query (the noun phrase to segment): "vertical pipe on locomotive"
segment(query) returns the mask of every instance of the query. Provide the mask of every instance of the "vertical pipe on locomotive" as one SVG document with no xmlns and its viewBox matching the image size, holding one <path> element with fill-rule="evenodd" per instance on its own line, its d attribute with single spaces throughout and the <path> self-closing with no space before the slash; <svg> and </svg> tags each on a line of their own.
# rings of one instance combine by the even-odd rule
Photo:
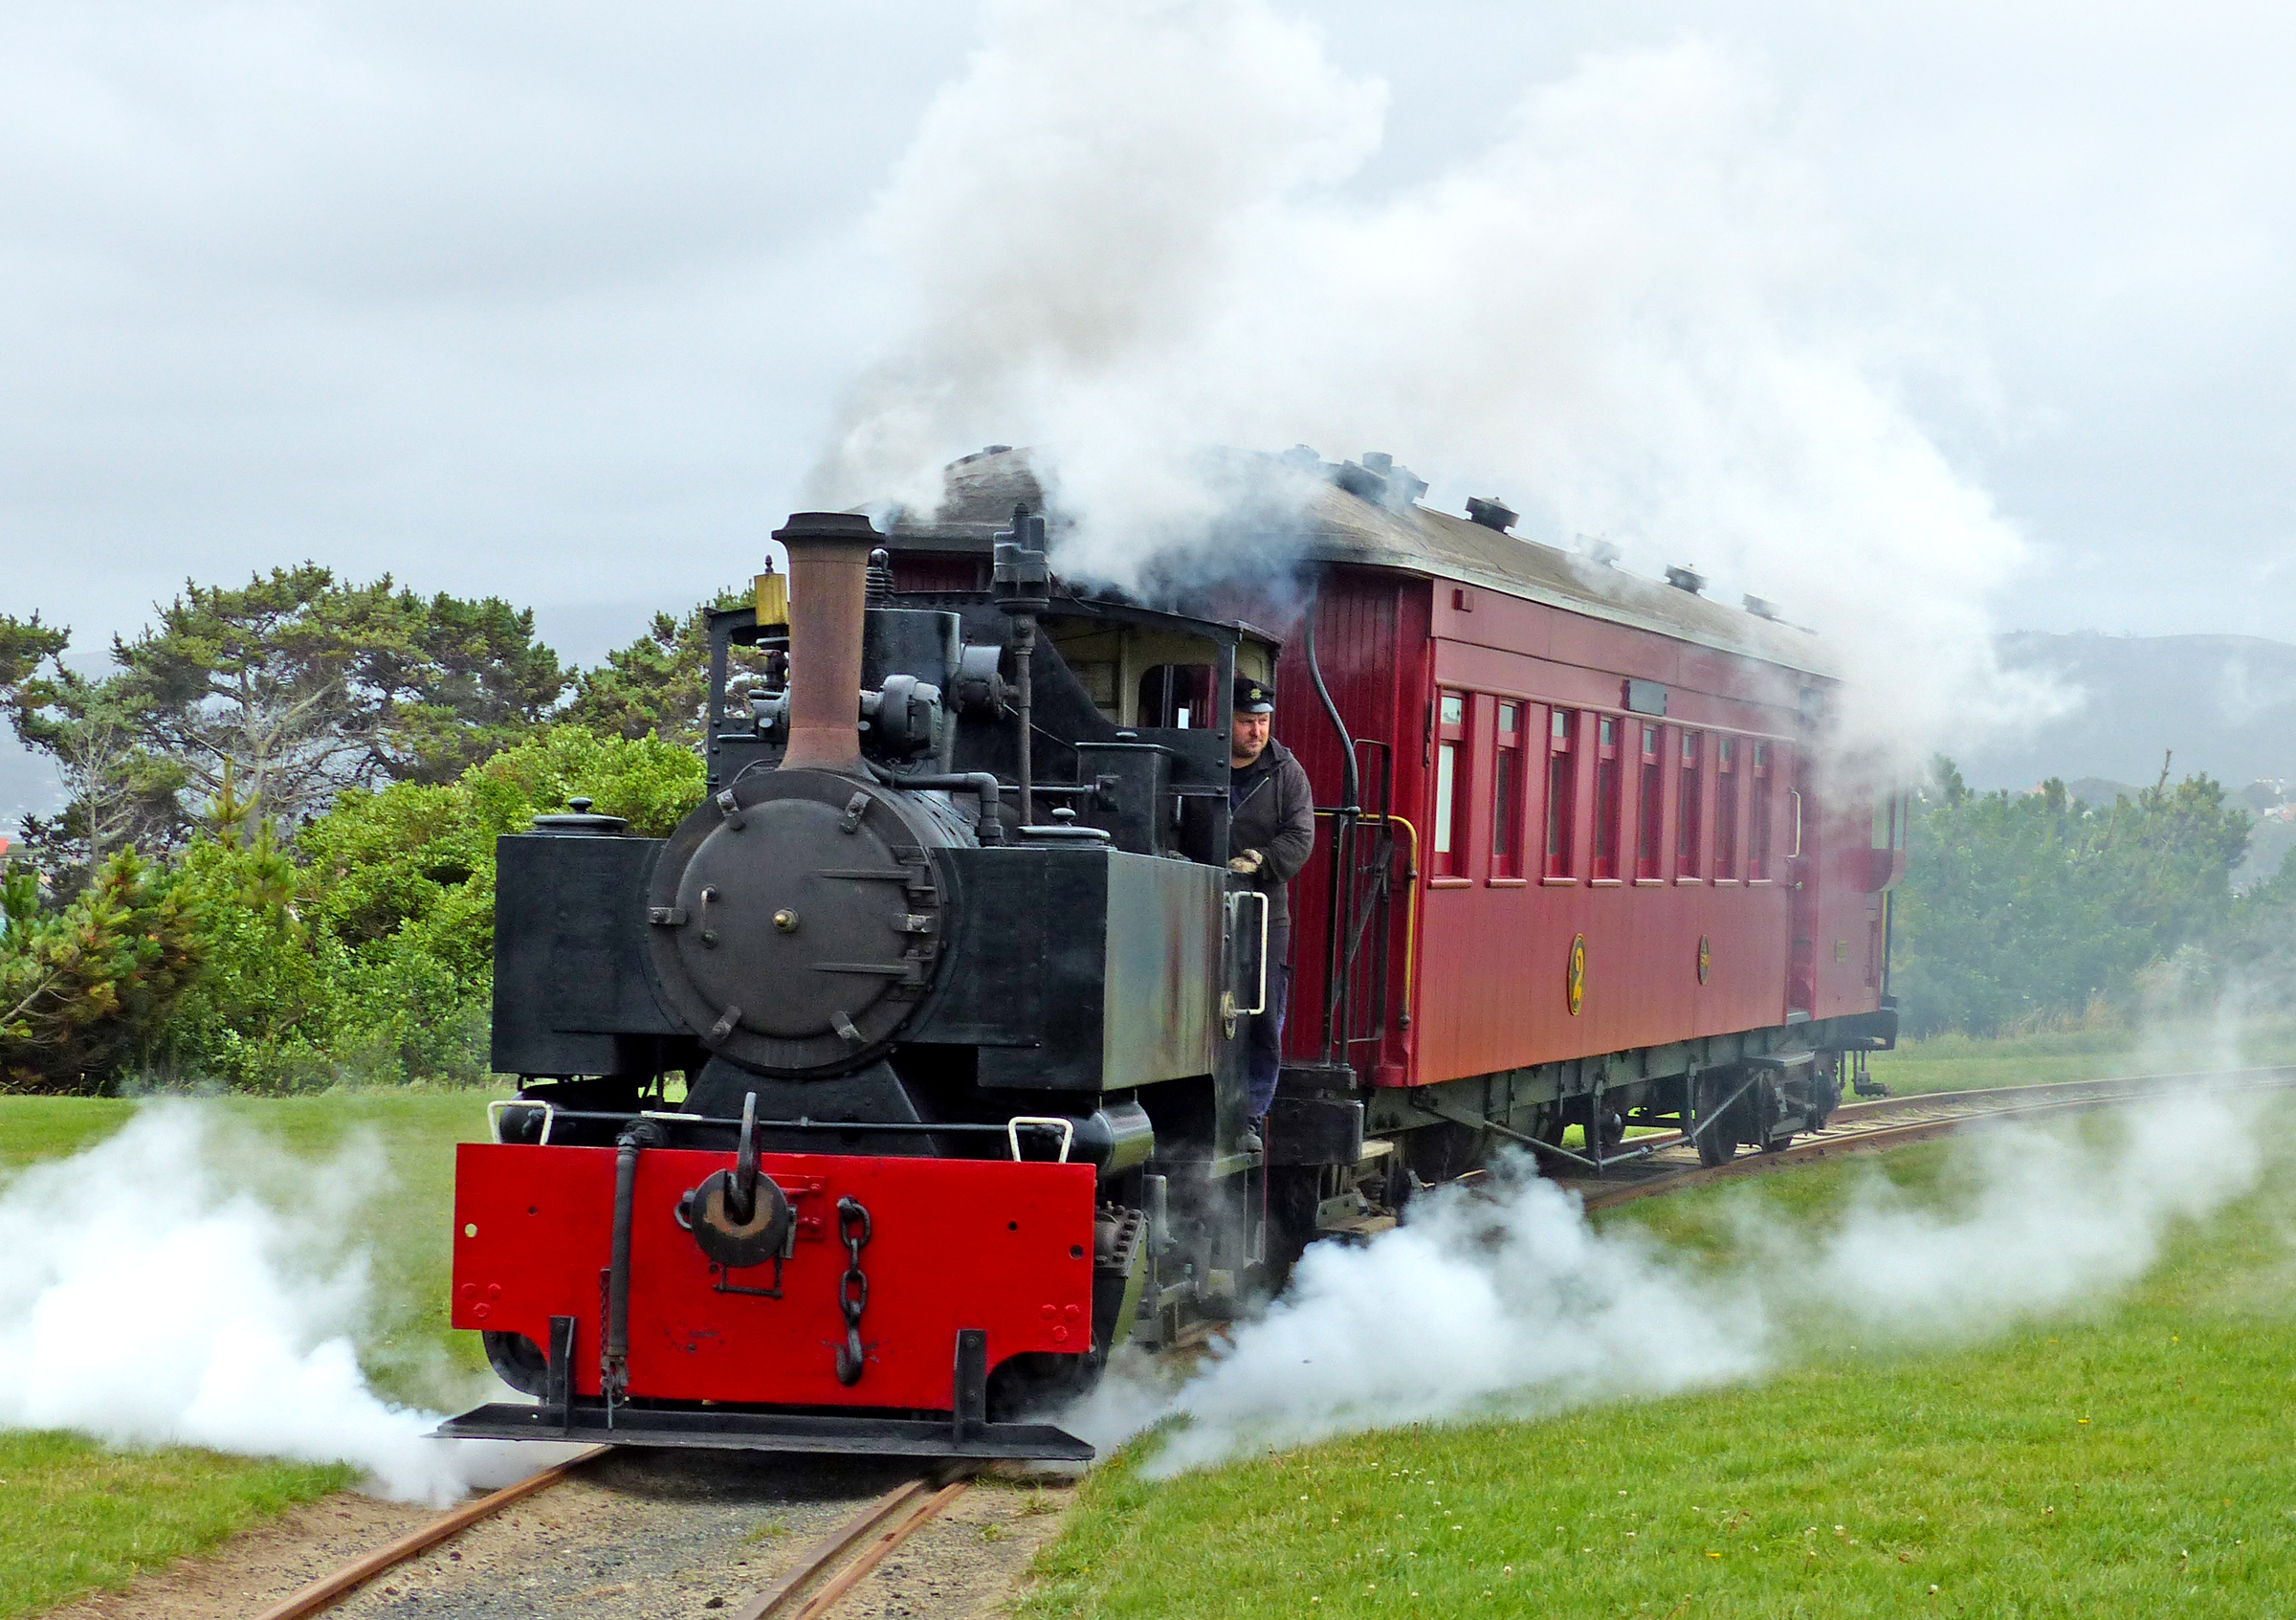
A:
<svg viewBox="0 0 2296 1620">
<path fill-rule="evenodd" d="M 796 513 L 774 535 L 789 553 L 789 735 L 782 767 L 818 769 L 856 777 L 868 774 L 860 750 L 858 721 L 864 618 L 870 552 L 882 539 L 865 514 Z"/>
</svg>

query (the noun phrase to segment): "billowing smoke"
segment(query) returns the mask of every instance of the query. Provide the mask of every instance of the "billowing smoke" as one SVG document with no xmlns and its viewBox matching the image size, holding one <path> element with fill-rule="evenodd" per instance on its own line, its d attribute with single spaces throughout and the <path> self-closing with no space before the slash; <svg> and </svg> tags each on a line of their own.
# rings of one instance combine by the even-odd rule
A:
<svg viewBox="0 0 2296 1620">
<path fill-rule="evenodd" d="M 1037 445 L 1071 529 L 1058 562 L 1070 573 L 1128 583 L 1159 559 L 1201 545 L 1234 492 L 1203 472 L 1215 445 L 1274 452 L 1304 439 L 1332 458 L 1384 449 L 1435 481 L 1439 500 L 1496 494 L 1525 514 L 1524 532 L 1560 544 L 1603 535 L 1642 572 L 1694 561 L 1721 586 L 1776 599 L 1796 621 L 1838 631 L 1854 679 L 1842 723 L 1848 743 L 1912 761 L 1940 740 L 2028 717 L 2048 701 L 2039 677 L 2003 677 L 1988 642 L 1985 606 L 2024 566 L 2021 538 L 1953 466 L 1905 401 L 1916 390 L 1982 399 L 1981 368 L 1926 315 L 1943 300 L 1908 296 L 1845 243 L 1758 77 L 1703 42 L 1588 58 L 1565 80 L 1533 89 L 1470 161 L 1374 199 L 1346 185 L 1381 142 L 1386 87 L 1336 67 L 1310 27 L 1254 0 L 991 0 L 985 41 L 930 110 L 874 214 L 873 233 L 911 300 L 903 333 L 858 387 L 814 480 L 816 499 L 934 506 L 943 461 L 991 441 Z"/>
<path fill-rule="evenodd" d="M 371 1216 L 387 1174 L 380 1152 L 368 1143 L 318 1166 L 292 1163 L 192 1102 L 146 1105 L 121 1132 L 76 1156 L 28 1167 L 0 1189 L 0 1427 L 75 1431 L 123 1446 L 188 1445 L 239 1454 L 357 1465 L 379 1495 L 445 1504 L 475 1485 L 506 1482 L 549 1462 L 556 1449 L 427 1439 L 437 1416 L 383 1400 L 363 1376 L 355 1339 L 370 1309 L 364 1253 L 341 1239 Z"/>
<path fill-rule="evenodd" d="M 1733 1263 L 1704 1266 L 1665 1250 L 1629 1224 L 1595 1231 L 1574 1196 L 1511 1164 L 1496 1195 L 1456 1188 L 1434 1196 L 1402 1226 L 1358 1248 L 1312 1247 L 1286 1296 L 1174 1388 L 1142 1370 L 1113 1378 L 1067 1421 L 1104 1446 L 1163 1418 L 1181 1418 L 1151 1466 L 1166 1474 L 1248 1450 L 1410 1422 L 1550 1413 L 1607 1399 L 1657 1395 L 1755 1377 L 1818 1345 L 1971 1341 L 2023 1320 L 2095 1304 L 2149 1271 L 2176 1222 L 2205 1216 L 2255 1186 L 2263 1164 L 2254 1144 L 2259 1110 L 2232 1099 L 2193 1096 L 2146 1110 L 2142 1131 L 2106 1139 L 2008 1126 L 1959 1139 L 1945 1175 L 1958 1193 L 1947 1206 L 1910 1199 L 1874 1174 L 1822 1233 L 1782 1237 L 1747 1215 Z"/>
</svg>

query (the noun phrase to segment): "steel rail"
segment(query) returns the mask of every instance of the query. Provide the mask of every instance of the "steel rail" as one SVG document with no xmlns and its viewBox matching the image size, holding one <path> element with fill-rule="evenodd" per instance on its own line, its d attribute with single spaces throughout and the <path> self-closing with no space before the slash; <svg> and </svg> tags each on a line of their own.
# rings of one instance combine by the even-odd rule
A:
<svg viewBox="0 0 2296 1620">
<path fill-rule="evenodd" d="M 955 1478 L 919 1501 L 926 1487 L 924 1480 L 911 1480 L 879 1498 L 815 1544 L 794 1569 L 734 1613 L 734 1620 L 774 1620 L 785 1614 L 796 1620 L 820 1620 L 911 1536 L 955 1502 L 970 1486 L 970 1476 Z M 856 1555 L 829 1575 L 846 1552 L 875 1532 Z M 801 1593 L 826 1574 L 829 1579 L 801 1602 Z"/>
<path fill-rule="evenodd" d="M 890 1554 L 969 1489 L 970 1476 L 954 1479 L 934 1492 L 925 1478 L 907 1480 L 880 1496 L 818 1542 L 792 1570 L 733 1612 L 732 1620 L 821 1620 Z M 326 1611 L 386 1571 L 440 1544 L 505 1508 L 560 1483 L 574 1471 L 615 1448 L 601 1445 L 466 1504 L 314 1582 L 256 1616 L 254 1620 L 308 1620 Z M 839 1568 L 839 1561 L 874 1532 L 874 1538 Z M 831 1578 L 806 1596 L 825 1574 Z"/>
<path fill-rule="evenodd" d="M 304 1620 L 324 1611 L 382 1573 L 424 1552 L 499 1511 L 563 1481 L 574 1471 L 613 1449 L 603 1444 L 459 1507 L 309 1585 L 257 1615 L 254 1620 Z"/>
</svg>

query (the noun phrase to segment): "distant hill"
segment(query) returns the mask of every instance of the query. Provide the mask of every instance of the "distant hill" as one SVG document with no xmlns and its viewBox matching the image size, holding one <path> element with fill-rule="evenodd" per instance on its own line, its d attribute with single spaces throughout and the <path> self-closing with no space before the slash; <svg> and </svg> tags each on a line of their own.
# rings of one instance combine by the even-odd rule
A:
<svg viewBox="0 0 2296 1620">
<path fill-rule="evenodd" d="M 2236 789 L 2260 779 L 2296 781 L 2296 645 L 2250 636 L 2198 635 L 2151 637 L 2016 632 L 1998 638 L 2005 665 L 2045 671 L 2086 695 L 2081 708 L 2013 743 L 1951 751 L 1968 783 L 1976 788 L 2029 788 L 2047 777 L 2098 778 L 2113 783 L 2149 785 L 2159 776 L 2164 751 L 2172 751 L 2175 777 L 2204 771 Z"/>
</svg>

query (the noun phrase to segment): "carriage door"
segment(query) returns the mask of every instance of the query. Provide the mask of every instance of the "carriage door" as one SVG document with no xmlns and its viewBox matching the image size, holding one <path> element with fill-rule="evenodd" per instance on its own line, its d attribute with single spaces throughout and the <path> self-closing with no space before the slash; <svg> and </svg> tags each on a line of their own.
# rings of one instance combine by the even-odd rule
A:
<svg viewBox="0 0 2296 1620">
<path fill-rule="evenodd" d="M 1819 924 L 1820 884 L 1816 844 L 1819 832 L 1809 764 L 1799 751 L 1779 743 L 1774 771 L 1775 810 L 1777 822 L 1773 834 L 1777 853 L 1777 870 L 1790 890 L 1790 945 L 1786 1001 L 1788 1021 L 1810 1018 L 1816 1003 L 1817 962 L 1814 943 Z"/>
</svg>

